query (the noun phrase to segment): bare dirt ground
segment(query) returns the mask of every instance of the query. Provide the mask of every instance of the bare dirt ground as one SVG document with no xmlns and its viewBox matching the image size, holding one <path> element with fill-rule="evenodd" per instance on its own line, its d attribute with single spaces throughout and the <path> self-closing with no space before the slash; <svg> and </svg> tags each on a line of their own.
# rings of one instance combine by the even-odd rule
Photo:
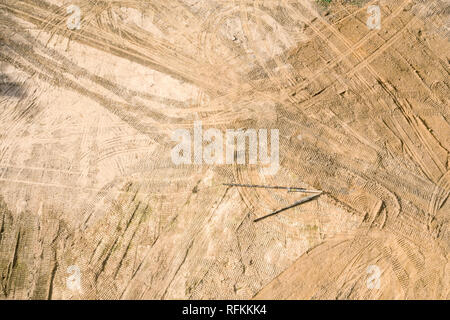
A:
<svg viewBox="0 0 450 320">
<path fill-rule="evenodd" d="M 449 24 L 450 2 L 446 0 L 326 1 L 300 0 L 122 0 L 112 1 L 0 0 L 0 298 L 5 299 L 294 299 L 450 299 L 449 227 L 450 205 Z M 256 165 L 176 165 L 171 161 L 172 131 L 182 128 L 192 129 L 194 121 L 201 121 L 205 129 L 276 128 L 280 134 L 280 170 L 273 176 L 262 175 Z M 252 220 L 302 198 L 299 194 L 281 190 L 229 187 L 222 183 L 294 186 L 324 191 L 317 199 L 258 222 Z M 381 28 L 372 30 L 367 24 L 369 5 L 380 6 Z M 68 29 L 68 5 L 80 7 L 81 28 Z M 77 269 L 80 287 L 69 286 Z M 373 282 L 373 266 L 379 270 L 377 282 Z"/>
</svg>

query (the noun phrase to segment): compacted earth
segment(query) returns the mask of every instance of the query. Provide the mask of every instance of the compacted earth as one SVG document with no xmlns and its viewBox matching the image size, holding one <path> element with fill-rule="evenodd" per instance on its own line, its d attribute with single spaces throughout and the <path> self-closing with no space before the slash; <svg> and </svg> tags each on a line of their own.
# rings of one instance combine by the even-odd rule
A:
<svg viewBox="0 0 450 320">
<path fill-rule="evenodd" d="M 450 299 L 450 199 L 450 94 L 449 0 L 390 0 L 368 1 L 323 0 L 97 0 L 0 0 L 0 299 Z M 250 161 L 254 145 L 249 134 L 243 153 L 226 154 L 216 162 L 207 161 L 197 153 L 210 149 L 195 135 L 200 123 L 203 134 L 214 132 L 225 141 L 227 130 L 267 131 L 268 153 L 277 164 L 272 171 L 261 160 L 261 133 L 256 161 Z M 189 150 L 181 162 L 173 161 L 176 133 L 189 132 Z M 261 220 L 255 220 L 302 199 L 317 190 L 313 199 Z"/>
</svg>

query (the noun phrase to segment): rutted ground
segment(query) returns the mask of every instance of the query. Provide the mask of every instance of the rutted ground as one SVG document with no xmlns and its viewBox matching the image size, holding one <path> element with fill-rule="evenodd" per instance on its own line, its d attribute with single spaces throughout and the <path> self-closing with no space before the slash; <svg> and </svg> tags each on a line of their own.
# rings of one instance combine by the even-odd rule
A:
<svg viewBox="0 0 450 320">
<path fill-rule="evenodd" d="M 449 298 L 449 220 L 450 167 L 448 1 L 333 1 L 329 4 L 304 1 L 97 1 L 1 0 L 0 5 L 0 187 L 0 295 L 4 298 L 66 299 L 270 298 Z M 171 132 L 178 128 L 190 128 L 199 119 L 205 128 L 277 128 L 280 132 L 280 170 L 274 176 L 262 176 L 256 166 L 175 166 L 170 159 Z M 316 200 L 254 224 L 253 219 L 298 200 L 299 194 L 222 186 L 228 182 L 320 188 L 324 193 Z M 68 30 L 66 8 L 70 3 L 81 7 L 82 29 Z M 378 3 L 382 13 L 381 30 L 367 29 L 367 6 Z M 78 293 L 67 289 L 68 266 L 79 266 L 83 289 Z M 380 290 L 367 288 L 367 267 L 372 264 L 382 269 Z"/>
</svg>

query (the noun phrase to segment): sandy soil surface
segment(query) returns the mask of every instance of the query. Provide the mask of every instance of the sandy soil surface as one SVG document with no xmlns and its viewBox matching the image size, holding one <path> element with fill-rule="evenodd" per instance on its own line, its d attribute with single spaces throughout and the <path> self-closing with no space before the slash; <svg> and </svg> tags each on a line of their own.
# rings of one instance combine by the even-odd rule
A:
<svg viewBox="0 0 450 320">
<path fill-rule="evenodd" d="M 311 0 L 122 0 L 112 1 L 0 0 L 0 299 L 10 299 L 450 299 L 449 227 L 450 201 L 449 28 L 450 0 L 315 1 Z M 171 137 L 176 129 L 192 130 L 195 122 L 201 122 L 204 129 L 266 128 L 279 130 L 279 170 L 273 175 L 262 175 L 259 164 L 174 164 L 170 154 L 176 144 Z M 316 199 L 257 222 L 253 220 L 301 199 L 305 194 L 278 189 L 232 187 L 223 183 L 296 187 L 323 191 Z M 379 25 L 370 18 L 372 5 L 379 9 Z M 79 8 L 79 22 L 68 6 Z"/>
</svg>

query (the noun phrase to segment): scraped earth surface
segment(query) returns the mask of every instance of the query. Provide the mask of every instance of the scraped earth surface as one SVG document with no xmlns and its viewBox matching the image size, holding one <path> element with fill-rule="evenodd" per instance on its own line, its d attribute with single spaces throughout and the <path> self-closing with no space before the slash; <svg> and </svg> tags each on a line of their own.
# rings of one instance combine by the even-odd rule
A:
<svg viewBox="0 0 450 320">
<path fill-rule="evenodd" d="M 450 194 L 449 22 L 450 2 L 409 0 L 371 1 L 312 1 L 308 0 L 214 1 L 199 0 L 106 1 L 0 0 L 0 298 L 9 299 L 450 299 L 449 229 Z M 194 121 L 201 121 L 204 128 L 230 129 L 245 128 L 279 129 L 280 135 L 280 169 L 275 175 L 261 175 L 258 165 L 176 165 L 171 161 L 172 131 L 182 128 L 192 129 Z M 228 187 L 222 183 L 293 186 L 324 191 L 317 199 L 255 223 L 254 219 L 297 201 L 303 195 L 280 190 Z M 69 4 L 81 8 L 81 28 L 72 30 L 67 27 Z M 381 29 L 369 29 L 367 6 L 380 5 Z M 67 285 L 71 265 L 80 269 L 80 291 Z M 370 285 L 369 266 L 380 268 L 379 289 Z"/>
</svg>

